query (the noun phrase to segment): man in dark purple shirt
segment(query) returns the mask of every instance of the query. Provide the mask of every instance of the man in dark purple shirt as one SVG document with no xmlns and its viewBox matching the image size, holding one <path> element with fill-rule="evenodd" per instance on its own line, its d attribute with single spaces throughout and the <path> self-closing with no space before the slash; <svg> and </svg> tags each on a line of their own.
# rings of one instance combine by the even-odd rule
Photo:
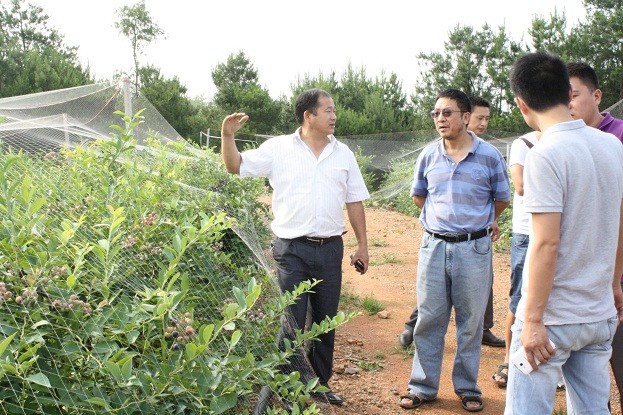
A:
<svg viewBox="0 0 623 415">
<path fill-rule="evenodd" d="M 593 68 L 586 64 L 574 62 L 567 64 L 572 90 L 572 97 L 570 105 L 572 116 L 576 119 L 583 119 L 587 125 L 612 134 L 619 138 L 623 143 L 623 120 L 614 117 L 609 113 L 599 111 L 599 106 L 601 102 L 602 92 L 599 88 L 597 76 Z"/>
<path fill-rule="evenodd" d="M 623 142 L 623 120 L 613 117 L 610 113 L 598 111 L 602 96 L 602 92 L 599 88 L 598 79 L 594 69 L 587 64 L 579 62 L 567 63 L 572 92 L 572 98 L 570 102 L 571 115 L 576 119 L 583 119 L 587 125 L 612 134 Z M 620 324 L 614 336 L 612 347 L 613 352 L 610 362 L 620 396 L 623 396 L 623 330 Z M 623 412 L 623 400 L 621 400 L 621 409 Z"/>
</svg>

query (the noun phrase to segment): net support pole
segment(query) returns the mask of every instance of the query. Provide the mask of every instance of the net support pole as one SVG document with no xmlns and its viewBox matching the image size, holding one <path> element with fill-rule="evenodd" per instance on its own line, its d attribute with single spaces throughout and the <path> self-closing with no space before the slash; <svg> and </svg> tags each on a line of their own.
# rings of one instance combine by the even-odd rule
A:
<svg viewBox="0 0 623 415">
<path fill-rule="evenodd" d="M 124 113 L 131 119 L 133 115 L 132 104 L 132 98 L 130 81 L 128 77 L 124 77 L 122 81 L 123 85 L 124 105 Z M 126 128 L 129 128 L 129 124 L 128 126 L 126 122 Z"/>
</svg>

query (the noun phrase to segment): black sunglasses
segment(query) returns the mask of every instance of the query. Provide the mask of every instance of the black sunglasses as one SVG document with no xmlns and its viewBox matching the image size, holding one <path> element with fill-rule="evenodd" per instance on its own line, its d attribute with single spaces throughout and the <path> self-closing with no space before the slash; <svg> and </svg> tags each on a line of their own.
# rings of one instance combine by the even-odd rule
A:
<svg viewBox="0 0 623 415">
<path fill-rule="evenodd" d="M 438 118 L 441 114 L 442 115 L 446 118 L 450 117 L 454 112 L 458 112 L 463 113 L 468 111 L 454 110 L 447 108 L 440 111 L 441 110 L 434 110 L 430 112 L 430 116 L 434 119 Z"/>
</svg>

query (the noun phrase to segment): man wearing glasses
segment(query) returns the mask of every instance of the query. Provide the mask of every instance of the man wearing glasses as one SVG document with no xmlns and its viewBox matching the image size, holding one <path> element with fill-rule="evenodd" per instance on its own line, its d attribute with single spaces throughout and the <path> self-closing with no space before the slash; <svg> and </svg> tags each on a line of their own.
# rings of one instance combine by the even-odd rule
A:
<svg viewBox="0 0 623 415">
<path fill-rule="evenodd" d="M 425 229 L 420 246 L 416 284 L 419 314 L 413 337 L 415 346 L 411 375 L 408 385 L 408 394 L 401 396 L 400 406 L 407 409 L 418 408 L 422 403 L 436 399 L 439 387 L 445 337 L 453 306 L 455 311 L 457 348 L 452 375 L 455 393 L 460 397 L 463 408 L 471 412 L 483 410 L 481 390 L 477 384 L 482 340 L 483 319 L 492 281 L 491 264 L 492 255 L 491 238 L 499 233 L 497 218 L 510 203 L 510 188 L 506 165 L 499 151 L 467 129 L 470 117 L 471 105 L 469 97 L 460 90 L 448 89 L 439 94 L 431 115 L 441 139 L 427 146 L 420 154 L 415 165 L 413 185 L 410 192 L 414 202 L 421 210 L 420 219 Z"/>
<path fill-rule="evenodd" d="M 479 137 L 483 137 L 488 127 L 490 119 L 490 103 L 485 98 L 474 96 L 470 96 L 471 108 L 471 112 L 468 126 L 468 130 L 473 132 Z M 493 301 L 493 286 L 491 286 L 488 302 L 484 317 L 482 344 L 493 347 L 506 347 L 505 340 L 496 336 L 492 331 L 494 324 Z M 398 337 L 399 344 L 404 348 L 408 348 L 413 343 L 413 332 L 418 316 L 418 310 L 416 305 L 404 325 L 404 329 Z M 493 243 L 498 239 L 494 234 Z"/>
</svg>

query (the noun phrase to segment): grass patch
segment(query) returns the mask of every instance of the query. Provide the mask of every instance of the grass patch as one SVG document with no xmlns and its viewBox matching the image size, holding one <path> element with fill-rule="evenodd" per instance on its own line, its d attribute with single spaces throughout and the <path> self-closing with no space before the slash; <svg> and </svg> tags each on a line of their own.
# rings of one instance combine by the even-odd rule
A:
<svg viewBox="0 0 623 415">
<path fill-rule="evenodd" d="M 383 254 L 380 258 L 374 259 L 369 262 L 370 265 L 377 266 L 387 264 L 392 264 L 390 263 L 397 264 L 404 262 L 398 258 L 395 254 Z"/>
<path fill-rule="evenodd" d="M 358 244 L 358 243 L 355 237 L 351 237 L 353 238 L 344 238 L 344 243 L 345 247 L 352 248 L 356 247 Z"/>
<path fill-rule="evenodd" d="M 342 287 L 339 303 L 340 308 L 346 310 L 350 311 L 361 308 L 362 301 L 361 298 L 357 295 L 351 290 L 345 287 Z"/>
<path fill-rule="evenodd" d="M 384 310 L 385 308 L 384 304 L 377 299 L 371 296 L 366 296 L 361 303 L 362 306 L 366 312 L 370 315 L 376 314 L 380 311 Z"/>
<path fill-rule="evenodd" d="M 370 245 L 374 247 L 386 247 L 390 245 L 384 240 L 376 238 L 375 238 L 370 241 Z"/>
<path fill-rule="evenodd" d="M 365 371 L 377 371 L 382 368 L 383 368 L 383 364 L 380 362 L 360 361 L 356 363 L 358 367 Z"/>
<path fill-rule="evenodd" d="M 391 349 L 391 353 L 395 355 L 398 354 L 398 355 L 402 355 L 404 359 L 412 359 L 414 354 L 415 349 L 413 343 L 406 348 L 404 348 L 399 345 Z"/>
</svg>

